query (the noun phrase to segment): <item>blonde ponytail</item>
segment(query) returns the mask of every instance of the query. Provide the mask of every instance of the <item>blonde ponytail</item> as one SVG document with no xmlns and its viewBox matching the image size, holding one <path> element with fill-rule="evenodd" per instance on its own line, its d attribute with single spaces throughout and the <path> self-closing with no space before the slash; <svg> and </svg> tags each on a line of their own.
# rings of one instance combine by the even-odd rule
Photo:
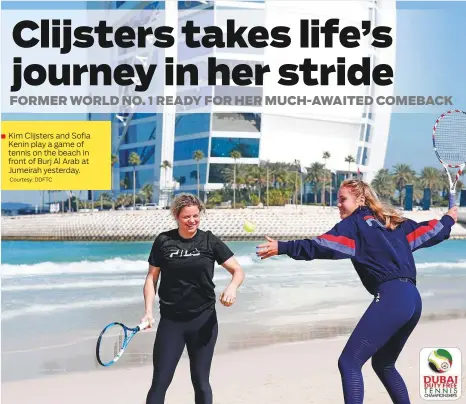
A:
<svg viewBox="0 0 466 404">
<path fill-rule="evenodd" d="M 351 179 L 343 181 L 340 187 L 342 188 L 346 188 L 357 198 L 364 198 L 365 205 L 373 211 L 376 217 L 380 222 L 384 223 L 386 228 L 392 230 L 396 229 L 398 226 L 406 220 L 399 211 L 388 205 L 380 201 L 376 193 L 369 184 L 361 180 Z"/>
</svg>

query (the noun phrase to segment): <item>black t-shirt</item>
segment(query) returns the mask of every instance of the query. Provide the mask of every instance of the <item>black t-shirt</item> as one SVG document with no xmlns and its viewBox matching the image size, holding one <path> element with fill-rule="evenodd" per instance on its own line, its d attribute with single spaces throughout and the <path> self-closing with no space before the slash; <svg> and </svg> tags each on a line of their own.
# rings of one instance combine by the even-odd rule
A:
<svg viewBox="0 0 466 404">
<path fill-rule="evenodd" d="M 160 283 L 158 290 L 161 316 L 177 319 L 187 319 L 194 318 L 207 308 L 214 307 L 216 301 L 215 286 L 213 279 L 215 262 L 222 264 L 235 254 L 218 238 L 209 231 L 205 232 L 198 229 L 194 237 L 190 239 L 185 239 L 180 236 L 177 228 L 166 232 L 160 233 L 154 241 L 148 260 L 149 264 L 161 268 Z"/>
</svg>

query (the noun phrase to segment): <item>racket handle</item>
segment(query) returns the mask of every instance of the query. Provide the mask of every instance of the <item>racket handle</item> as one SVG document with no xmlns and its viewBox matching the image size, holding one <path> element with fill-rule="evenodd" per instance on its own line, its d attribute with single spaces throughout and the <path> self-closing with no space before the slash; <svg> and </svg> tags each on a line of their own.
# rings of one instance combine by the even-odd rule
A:
<svg viewBox="0 0 466 404">
<path fill-rule="evenodd" d="M 450 209 L 456 205 L 456 193 L 454 192 L 450 192 L 449 197 L 449 209 Z"/>
<path fill-rule="evenodd" d="M 149 321 L 144 321 L 146 322 L 142 322 L 141 325 L 140 323 L 138 327 L 140 331 L 144 330 L 145 329 L 149 326 Z"/>
</svg>

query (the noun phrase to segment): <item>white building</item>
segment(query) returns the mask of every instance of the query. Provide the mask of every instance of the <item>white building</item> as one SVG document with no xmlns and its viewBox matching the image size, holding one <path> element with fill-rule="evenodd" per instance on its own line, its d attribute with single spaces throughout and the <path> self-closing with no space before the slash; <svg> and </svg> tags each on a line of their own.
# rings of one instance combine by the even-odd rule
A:
<svg viewBox="0 0 466 404">
<path fill-rule="evenodd" d="M 114 144 L 121 163 L 114 171 L 118 174 L 113 184 L 122 191 L 132 189 L 132 168 L 126 161 L 132 150 L 145 157 L 136 170 L 136 185 L 138 190 L 146 183 L 154 184 L 154 200 L 163 204 L 167 203 L 164 189 L 173 190 L 175 181 L 179 183 L 179 191 L 195 192 L 197 188 L 197 172 L 199 168 L 201 192 L 223 188 L 225 182 L 224 169 L 232 166 L 234 161 L 229 154 L 234 150 L 241 150 L 241 164 L 258 164 L 260 160 L 278 161 L 292 163 L 298 159 L 305 168 L 316 161 L 324 163 L 322 156 L 325 151 L 331 154 L 325 165 L 334 173 L 336 184 L 350 172 L 360 171 L 369 182 L 378 170 L 383 167 L 389 132 L 390 108 L 373 105 L 348 108 L 344 107 L 297 109 L 291 107 L 275 108 L 248 106 L 221 106 L 212 105 L 200 112 L 192 110 L 187 113 L 181 108 L 167 107 L 163 114 L 131 114 L 128 124 L 115 119 Z M 386 25 L 395 28 L 395 0 L 361 1 L 223 1 L 184 1 L 163 3 L 167 23 L 175 25 L 188 18 L 197 20 L 196 14 L 205 25 L 224 25 L 226 16 L 236 13 L 242 16 L 250 15 L 254 25 L 272 26 L 289 24 L 294 29 L 298 18 L 326 20 L 330 18 L 341 18 L 340 26 L 353 25 L 360 28 L 362 20 L 370 20 L 372 25 Z M 290 89 L 277 85 L 273 75 L 261 86 L 221 86 L 219 76 L 216 87 L 209 87 L 202 80 L 202 64 L 209 57 L 216 57 L 217 61 L 232 67 L 239 63 L 254 64 L 273 64 L 287 59 L 275 49 L 190 49 L 180 39 L 177 49 L 166 50 L 164 56 L 173 56 L 176 63 L 195 63 L 200 71 L 199 87 L 174 90 L 171 86 L 164 89 L 165 95 L 195 94 L 199 95 L 280 95 L 284 94 L 307 95 L 315 93 L 314 87 L 296 86 Z M 369 56 L 373 64 L 384 63 L 394 66 L 394 47 L 382 51 L 366 44 L 358 48 L 357 56 Z M 366 86 L 337 88 L 329 86 L 329 95 L 369 95 L 391 95 L 392 90 Z M 313 57 L 321 63 L 329 56 L 315 49 L 293 49 L 290 45 L 292 63 L 298 63 L 304 57 Z M 134 8 L 138 2 L 117 2 L 114 7 L 123 8 Z M 346 56 L 349 51 L 335 46 L 333 55 Z M 199 149 L 205 157 L 198 161 L 194 160 L 193 153 Z M 349 154 L 356 159 L 350 167 L 345 159 Z M 326 95 L 324 87 L 320 86 L 320 95 Z"/>
</svg>

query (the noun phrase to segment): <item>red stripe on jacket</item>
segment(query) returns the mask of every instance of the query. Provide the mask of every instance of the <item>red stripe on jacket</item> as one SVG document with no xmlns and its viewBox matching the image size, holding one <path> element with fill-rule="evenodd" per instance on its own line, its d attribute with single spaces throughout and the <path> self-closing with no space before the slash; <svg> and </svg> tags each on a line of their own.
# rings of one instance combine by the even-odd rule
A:
<svg viewBox="0 0 466 404">
<path fill-rule="evenodd" d="M 339 244 L 343 245 L 350 248 L 355 249 L 355 241 L 352 239 L 348 238 L 344 236 L 336 236 L 329 234 L 324 234 L 317 237 L 319 238 L 326 239 L 326 240 L 338 243 Z"/>
<path fill-rule="evenodd" d="M 409 243 L 411 243 L 412 242 L 426 233 L 434 229 L 438 222 L 439 221 L 435 219 L 428 222 L 428 225 L 425 225 L 418 228 L 406 236 Z"/>
</svg>

